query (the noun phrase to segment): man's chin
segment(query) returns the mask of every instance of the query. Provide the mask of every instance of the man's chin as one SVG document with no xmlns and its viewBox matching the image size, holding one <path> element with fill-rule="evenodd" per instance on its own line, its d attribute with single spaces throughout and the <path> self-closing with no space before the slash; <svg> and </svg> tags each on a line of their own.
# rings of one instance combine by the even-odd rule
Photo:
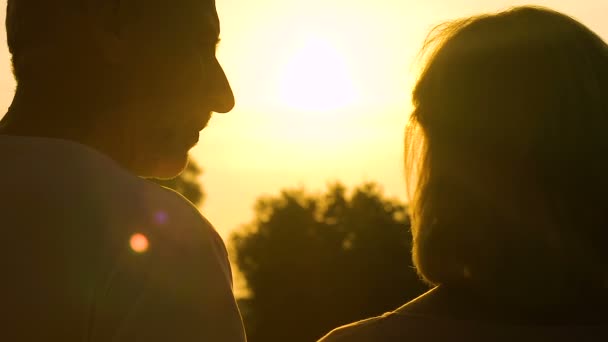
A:
<svg viewBox="0 0 608 342">
<path fill-rule="evenodd" d="M 167 179 L 171 179 L 179 176 L 186 167 L 188 163 L 188 154 L 178 157 L 179 156 L 174 156 L 170 158 L 165 158 L 165 159 L 156 161 L 153 165 L 148 165 L 148 167 L 143 167 L 139 170 L 138 175 L 146 178 Z"/>
</svg>

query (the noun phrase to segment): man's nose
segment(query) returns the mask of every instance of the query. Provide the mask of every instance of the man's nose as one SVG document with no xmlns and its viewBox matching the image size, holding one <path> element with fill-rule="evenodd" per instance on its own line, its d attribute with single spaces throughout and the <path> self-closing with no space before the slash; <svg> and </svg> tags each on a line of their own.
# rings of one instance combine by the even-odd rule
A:
<svg viewBox="0 0 608 342">
<path fill-rule="evenodd" d="M 222 67 L 216 59 L 213 69 L 212 86 L 210 97 L 211 111 L 219 113 L 226 113 L 232 110 L 235 105 L 235 99 L 229 82 Z"/>
</svg>

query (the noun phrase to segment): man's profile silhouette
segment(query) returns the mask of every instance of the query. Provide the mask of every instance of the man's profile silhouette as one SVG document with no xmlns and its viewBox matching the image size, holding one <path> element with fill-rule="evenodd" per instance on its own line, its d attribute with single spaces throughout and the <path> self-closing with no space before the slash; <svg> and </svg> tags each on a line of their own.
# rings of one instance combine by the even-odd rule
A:
<svg viewBox="0 0 608 342">
<path fill-rule="evenodd" d="M 7 0 L 7 38 L 17 85 L 13 102 L 0 124 L 0 189 L 0 212 L 3 242 L 2 259 L 3 324 L 0 330 L 0 341 L 246 341 L 241 320 L 232 292 L 231 272 L 223 242 L 210 224 L 182 196 L 138 177 L 170 178 L 180 173 L 188 161 L 188 151 L 198 142 L 198 136 L 214 112 L 228 112 L 235 106 L 231 88 L 214 54 L 220 31 L 215 0 Z"/>
</svg>

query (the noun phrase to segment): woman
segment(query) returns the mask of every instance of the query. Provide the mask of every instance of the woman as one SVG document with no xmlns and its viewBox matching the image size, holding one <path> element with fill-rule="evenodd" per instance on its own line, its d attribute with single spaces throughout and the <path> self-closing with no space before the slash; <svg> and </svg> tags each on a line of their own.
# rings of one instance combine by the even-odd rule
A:
<svg viewBox="0 0 608 342">
<path fill-rule="evenodd" d="M 397 341 L 596 340 L 608 340 L 604 327 L 607 323 L 606 296 L 608 281 L 608 94 L 608 46 L 592 31 L 568 16 L 546 9 L 534 7 L 519 7 L 501 13 L 464 19 L 438 27 L 427 41 L 425 51 L 435 47 L 413 93 L 415 107 L 407 129 L 406 158 L 409 182 L 412 186 L 413 258 L 420 276 L 435 288 L 393 312 L 337 329 L 321 340 L 325 342 L 346 341 Z"/>
</svg>

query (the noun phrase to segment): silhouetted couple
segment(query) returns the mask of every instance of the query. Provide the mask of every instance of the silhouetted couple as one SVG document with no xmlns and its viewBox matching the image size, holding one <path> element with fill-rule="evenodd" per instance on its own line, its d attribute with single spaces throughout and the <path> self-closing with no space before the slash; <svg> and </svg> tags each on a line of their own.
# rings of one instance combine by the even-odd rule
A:
<svg viewBox="0 0 608 342">
<path fill-rule="evenodd" d="M 139 177 L 173 177 L 183 169 L 190 149 L 214 112 L 229 112 L 235 103 L 230 86 L 215 56 L 220 27 L 213 0 L 57 0 L 8 0 L 6 25 L 17 88 L 12 105 L 0 124 L 0 217 L 2 221 L 3 316 L 0 341 L 245 341 L 245 333 L 232 292 L 232 276 L 224 244 L 209 222 L 184 198 Z M 407 179 L 410 184 L 414 263 L 432 290 L 395 311 L 335 330 L 321 341 L 389 341 L 602 340 L 606 338 L 607 240 L 608 146 L 608 47 L 599 37 L 575 20 L 550 10 L 526 7 L 491 15 L 464 19 L 437 27 L 426 43 L 428 60 L 413 94 L 415 109 L 410 118 L 406 140 Z M 285 313 L 298 316 L 296 307 Z"/>
</svg>

